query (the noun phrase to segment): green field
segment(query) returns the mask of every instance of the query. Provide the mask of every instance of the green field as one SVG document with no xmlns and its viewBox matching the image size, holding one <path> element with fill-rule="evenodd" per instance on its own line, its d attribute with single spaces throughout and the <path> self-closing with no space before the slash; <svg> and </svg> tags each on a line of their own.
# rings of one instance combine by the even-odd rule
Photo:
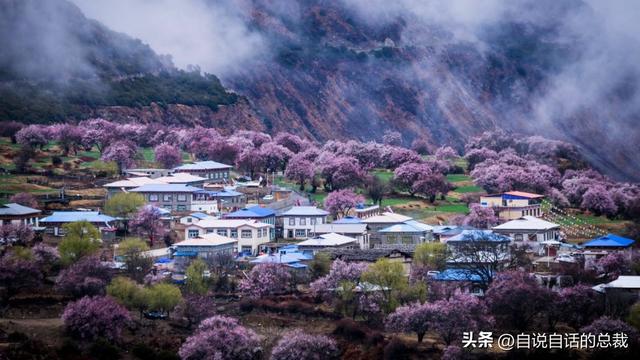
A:
<svg viewBox="0 0 640 360">
<path fill-rule="evenodd" d="M 446 179 L 450 182 L 454 183 L 459 182 L 471 181 L 472 180 L 468 175 L 462 174 L 448 174 L 447 176 L 446 174 Z"/>
<path fill-rule="evenodd" d="M 457 193 L 473 193 L 484 192 L 484 190 L 480 187 L 473 185 L 469 185 L 467 186 L 462 186 L 455 188 L 457 189 L 452 190 Z"/>
<path fill-rule="evenodd" d="M 377 169 L 371 171 L 370 174 L 377 176 L 380 180 L 386 183 L 389 183 L 393 178 L 394 173 L 392 171 Z"/>
</svg>

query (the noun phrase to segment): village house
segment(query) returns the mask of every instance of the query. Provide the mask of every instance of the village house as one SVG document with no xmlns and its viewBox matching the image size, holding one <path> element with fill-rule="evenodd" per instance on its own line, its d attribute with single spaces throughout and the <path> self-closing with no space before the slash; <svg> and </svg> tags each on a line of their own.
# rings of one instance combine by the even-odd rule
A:
<svg viewBox="0 0 640 360">
<path fill-rule="evenodd" d="M 358 204 L 355 208 L 350 211 L 351 215 L 360 219 L 365 219 L 374 216 L 378 215 L 381 213 L 380 208 L 378 205 L 372 205 Z"/>
<path fill-rule="evenodd" d="M 512 220 L 494 227 L 492 229 L 494 232 L 511 237 L 517 242 L 527 241 L 532 242 L 538 242 L 538 243 L 549 240 L 560 240 L 560 225 L 541 219 L 531 216 L 524 216 L 517 219 Z"/>
<path fill-rule="evenodd" d="M 219 190 L 199 190 L 194 192 L 191 206 L 191 210 L 194 211 L 204 212 L 213 214 L 227 211 L 234 211 L 243 207 L 246 206 L 246 195 L 240 192 L 230 189 L 224 188 Z"/>
<path fill-rule="evenodd" d="M 207 182 L 218 183 L 230 183 L 230 171 L 232 166 L 213 161 L 202 161 L 189 164 L 185 164 L 172 169 L 176 173 L 187 173 L 207 179 Z"/>
<path fill-rule="evenodd" d="M 359 247 L 358 241 L 354 238 L 334 233 L 327 233 L 312 237 L 297 244 L 300 251 L 315 254 L 319 251 L 330 249 L 358 249 Z"/>
<path fill-rule="evenodd" d="M 399 244 L 415 246 L 422 243 L 433 241 L 433 227 L 418 221 L 412 220 L 408 220 L 399 224 L 395 224 L 379 230 L 379 233 L 381 237 L 381 245 Z"/>
<path fill-rule="evenodd" d="M 64 236 L 65 234 L 63 227 L 66 224 L 82 221 L 86 221 L 90 223 L 101 231 L 103 240 L 112 240 L 115 236 L 115 228 L 114 223 L 116 219 L 110 216 L 102 214 L 97 211 L 56 211 L 50 216 L 40 219 L 40 225 L 45 227 L 45 234 L 56 236 Z"/>
<path fill-rule="evenodd" d="M 596 285 L 592 288 L 598 292 L 604 294 L 605 300 L 605 306 L 607 313 L 620 314 L 625 314 L 630 305 L 640 301 L 640 276 L 618 276 L 617 279 L 608 283 Z"/>
<path fill-rule="evenodd" d="M 133 189 L 140 187 L 144 185 L 153 184 L 163 184 L 164 182 L 153 179 L 149 177 L 144 176 L 142 177 L 133 177 L 108 183 L 102 186 L 107 190 L 107 199 L 109 199 L 118 193 L 123 192 L 128 192 Z"/>
<path fill-rule="evenodd" d="M 203 213 L 199 212 L 195 212 L 188 215 L 184 216 L 179 219 L 180 224 L 187 225 L 195 224 L 196 223 L 201 220 L 212 218 L 214 218 L 213 216 Z"/>
<path fill-rule="evenodd" d="M 390 212 L 384 212 L 384 213 L 364 219 L 362 219 L 362 222 L 368 225 L 370 236 L 370 243 L 373 248 L 376 245 L 382 244 L 382 235 L 379 231 L 390 226 L 403 223 L 404 222 L 413 219 L 410 217 Z"/>
<path fill-rule="evenodd" d="M 582 255 L 584 256 L 585 264 L 585 268 L 590 268 L 594 267 L 597 260 L 613 252 L 621 252 L 627 254 L 630 258 L 632 255 L 633 247 L 635 240 L 623 237 L 613 234 L 609 234 L 590 240 L 581 245 L 583 250 Z"/>
<path fill-rule="evenodd" d="M 270 230 L 270 240 L 275 239 L 275 235 L 276 215 L 275 211 L 269 208 L 258 206 L 252 206 L 254 207 L 244 208 L 225 214 L 222 218 L 229 219 L 239 219 L 254 220 L 259 222 L 266 223 L 272 225 L 272 227 Z"/>
<path fill-rule="evenodd" d="M 447 263 L 458 268 L 463 268 L 467 265 L 490 264 L 505 264 L 510 258 L 510 251 L 509 246 L 512 240 L 511 238 L 500 234 L 494 233 L 490 230 L 464 230 L 457 235 L 447 239 L 446 243 L 449 256 L 448 255 Z"/>
<path fill-rule="evenodd" d="M 445 285 L 443 289 L 436 287 L 434 291 L 440 290 L 441 291 L 448 291 L 452 294 L 459 291 L 476 296 L 484 296 L 484 291 L 482 287 L 482 279 L 479 275 L 466 269 L 444 269 L 446 270 L 435 272 L 430 277 L 431 281 Z M 436 294 L 445 297 L 450 294 Z"/>
<path fill-rule="evenodd" d="M 187 173 L 174 173 L 167 176 L 159 177 L 155 179 L 160 182 L 170 184 L 183 184 L 201 188 L 207 180 L 206 178 L 194 175 Z"/>
<path fill-rule="evenodd" d="M 281 264 L 294 269 L 304 270 L 304 269 L 308 268 L 307 262 L 315 257 L 311 254 L 302 252 L 297 245 L 288 245 L 281 247 L 274 253 L 261 254 L 249 262 L 252 264 Z"/>
<path fill-rule="evenodd" d="M 370 249 L 368 226 L 363 223 L 335 222 L 322 224 L 317 224 L 310 235 L 314 237 L 320 235 L 331 233 L 335 233 L 357 239 L 360 249 Z"/>
<path fill-rule="evenodd" d="M 327 218 L 328 212 L 313 206 L 293 206 L 292 208 L 282 213 L 280 216 L 283 228 L 283 237 L 286 239 L 306 239 L 313 230 L 316 225 L 327 223 Z"/>
<path fill-rule="evenodd" d="M 324 251 L 333 259 L 331 260 L 339 259 L 346 262 L 362 262 L 373 263 L 382 258 L 386 258 L 393 262 L 398 262 L 402 264 L 404 273 L 407 277 L 410 273 L 413 256 L 413 252 L 397 249 L 388 248 L 384 249 L 378 248 L 364 250 L 360 249 L 329 249 Z"/>
<path fill-rule="evenodd" d="M 229 219 L 217 219 L 213 218 L 198 221 L 198 222 L 185 227 L 185 239 L 202 237 L 203 235 L 213 233 L 238 240 L 238 253 L 244 253 L 255 254 L 259 251 L 259 246 L 270 241 L 270 231 L 272 225 L 251 220 Z"/>
<path fill-rule="evenodd" d="M 156 178 L 160 177 L 167 176 L 173 173 L 172 169 L 148 168 L 134 168 L 132 169 L 127 169 L 123 170 L 123 173 L 130 176 L 139 177 L 143 177 Z"/>
<path fill-rule="evenodd" d="M 147 202 L 151 205 L 171 211 L 191 211 L 192 209 L 193 194 L 202 190 L 191 186 L 182 184 L 148 184 L 130 190 L 130 192 L 142 194 Z"/>
<path fill-rule="evenodd" d="M 181 256 L 195 258 L 213 259 L 217 256 L 222 255 L 234 256 L 238 248 L 238 239 L 219 235 L 216 233 L 208 233 L 195 238 L 188 238 L 180 242 L 173 244 L 172 247 L 175 251 L 172 256 Z"/>
<path fill-rule="evenodd" d="M 40 210 L 14 203 L 8 203 L 6 204 L 0 205 L 0 225 L 6 225 L 10 224 L 17 225 L 29 225 L 35 228 L 39 227 L 39 219 L 41 212 Z"/>
<path fill-rule="evenodd" d="M 480 206 L 493 208 L 497 213 L 499 218 L 503 220 L 511 220 L 520 218 L 524 216 L 533 216 L 538 217 L 542 216 L 541 204 L 544 197 L 544 195 L 535 194 L 517 191 L 504 192 L 506 193 L 481 196 L 480 201 Z"/>
</svg>

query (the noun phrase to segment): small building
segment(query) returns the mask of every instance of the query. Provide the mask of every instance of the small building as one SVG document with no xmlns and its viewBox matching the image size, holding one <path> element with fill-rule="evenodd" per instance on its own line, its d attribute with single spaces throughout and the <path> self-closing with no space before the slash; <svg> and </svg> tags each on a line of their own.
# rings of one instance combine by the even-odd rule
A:
<svg viewBox="0 0 640 360">
<path fill-rule="evenodd" d="M 240 192 L 226 188 L 219 190 L 198 190 L 193 195 L 191 210 L 209 213 L 217 213 L 225 211 L 234 211 L 246 206 L 246 195 Z"/>
<path fill-rule="evenodd" d="M 412 219 L 411 217 L 398 214 L 391 212 L 384 212 L 384 213 L 364 219 L 362 219 L 362 222 L 368 225 L 370 234 L 370 242 L 373 247 L 378 244 L 382 244 L 382 237 L 379 231 L 390 226 L 403 223 L 404 222 Z"/>
<path fill-rule="evenodd" d="M 326 223 L 328 212 L 313 206 L 293 206 L 292 208 L 284 212 L 280 215 L 283 221 L 283 237 L 286 239 L 304 239 L 308 238 L 309 234 L 313 232 L 314 226 Z"/>
<path fill-rule="evenodd" d="M 109 199 L 118 193 L 123 192 L 127 192 L 133 189 L 140 187 L 144 185 L 153 184 L 160 184 L 165 183 L 156 179 L 145 176 L 140 177 L 133 177 L 108 183 L 102 186 L 107 190 L 107 199 Z"/>
<path fill-rule="evenodd" d="M 192 186 L 181 184 L 148 184 L 129 190 L 132 192 L 142 194 L 147 202 L 151 205 L 171 211 L 190 211 L 193 198 L 193 194 L 202 190 Z"/>
<path fill-rule="evenodd" d="M 210 218 L 214 218 L 214 217 L 204 213 L 199 212 L 195 212 L 190 214 L 186 216 L 181 217 L 179 221 L 182 224 L 186 225 L 190 225 L 196 223 L 201 220 L 209 219 Z"/>
<path fill-rule="evenodd" d="M 492 228 L 494 232 L 508 236 L 512 238 L 517 242 L 527 241 L 536 242 L 541 242 L 551 240 L 560 240 L 560 225 L 541 219 L 531 216 L 524 216 L 517 219 L 512 220 Z"/>
<path fill-rule="evenodd" d="M 640 276 L 620 276 L 615 280 L 604 284 L 600 284 L 593 287 L 594 290 L 605 295 L 605 306 L 607 313 L 623 315 L 627 313 L 629 306 L 639 301 L 640 299 Z"/>
<path fill-rule="evenodd" d="M 185 227 L 185 239 L 196 238 L 212 233 L 238 240 L 238 253 L 246 253 L 255 254 L 259 251 L 259 246 L 270 241 L 270 231 L 272 225 L 251 220 L 231 219 L 206 219 Z"/>
<path fill-rule="evenodd" d="M 459 227 L 456 225 L 436 225 L 434 226 L 433 227 L 433 232 L 434 240 L 440 242 L 444 242 L 442 234 L 446 234 L 455 229 Z"/>
<path fill-rule="evenodd" d="M 431 276 L 431 280 L 437 283 L 451 284 L 455 290 L 477 296 L 483 296 L 484 292 L 482 285 L 483 282 L 481 276 L 467 269 L 447 269 L 442 271 L 438 272 Z"/>
<path fill-rule="evenodd" d="M 412 220 L 408 220 L 402 223 L 393 225 L 379 230 L 382 244 L 399 244 L 417 246 L 415 245 L 433 241 L 433 227 L 418 221 Z"/>
<path fill-rule="evenodd" d="M 50 216 L 40 219 L 40 225 L 45 226 L 45 233 L 54 236 L 65 236 L 63 225 L 75 222 L 86 221 L 90 223 L 100 230 L 104 240 L 109 240 L 115 237 L 115 230 L 114 223 L 116 219 L 110 216 L 102 214 L 97 211 L 56 211 Z"/>
<path fill-rule="evenodd" d="M 304 263 L 313 259 L 313 255 L 301 252 L 297 245 L 289 245 L 280 248 L 276 253 L 268 254 L 261 254 L 249 262 L 252 264 L 265 264 L 269 263 L 274 264 L 282 264 L 294 269 L 306 269 L 308 266 Z"/>
<path fill-rule="evenodd" d="M 172 184 L 181 184 L 190 185 L 196 187 L 202 187 L 207 179 L 203 177 L 198 176 L 187 173 L 174 173 L 170 175 L 157 178 L 156 180 L 163 183 Z"/>
<path fill-rule="evenodd" d="M 449 256 L 446 263 L 455 264 L 457 267 L 464 268 L 464 265 L 473 265 L 489 263 L 496 263 L 494 264 L 506 263 L 510 258 L 510 251 L 509 246 L 512 240 L 511 238 L 500 234 L 494 233 L 490 230 L 464 230 L 459 234 L 448 239 L 446 243 Z"/>
<path fill-rule="evenodd" d="M 275 239 L 275 235 L 276 215 L 275 211 L 269 208 L 258 206 L 255 206 L 247 208 L 243 208 L 230 213 L 224 215 L 223 218 L 228 219 L 239 219 L 254 220 L 259 222 L 266 223 L 272 225 L 272 227 L 270 230 L 270 240 Z"/>
<path fill-rule="evenodd" d="M 631 248 L 635 242 L 633 239 L 627 238 L 613 234 L 608 234 L 603 236 L 593 239 L 581 245 L 586 250 L 596 251 L 600 250 L 605 251 L 623 251 L 627 250 Z"/>
<path fill-rule="evenodd" d="M 140 177 L 159 178 L 157 177 L 167 176 L 174 172 L 170 169 L 148 168 L 135 168 L 133 169 L 124 169 L 123 173 L 130 176 Z"/>
<path fill-rule="evenodd" d="M 398 262 L 402 264 L 406 276 L 410 274 L 411 265 L 413 257 L 413 253 L 399 249 L 386 248 L 386 249 L 375 248 L 373 249 L 368 249 L 364 250 L 358 249 L 330 249 L 325 251 L 333 260 L 338 259 L 347 262 L 362 262 L 373 263 L 382 258 L 386 258 L 393 262 Z"/>
<path fill-rule="evenodd" d="M 195 163 L 180 165 L 172 170 L 176 173 L 189 173 L 189 174 L 201 177 L 206 178 L 208 182 L 219 183 L 230 183 L 230 171 L 232 166 L 213 161 L 201 161 Z"/>
<path fill-rule="evenodd" d="M 38 227 L 41 210 L 36 209 L 15 203 L 9 203 L 0 205 L 0 225 L 6 225 L 10 224 L 17 225 L 29 225 L 33 227 Z"/>
<path fill-rule="evenodd" d="M 366 224 L 362 223 L 334 222 L 326 224 L 317 224 L 311 233 L 311 236 L 316 236 L 331 233 L 335 233 L 353 238 L 355 238 L 358 242 L 360 249 L 369 249 L 370 247 L 368 227 Z"/>
<path fill-rule="evenodd" d="M 372 205 L 358 204 L 352 211 L 354 216 L 359 218 L 361 219 L 365 219 L 373 216 L 380 215 L 381 211 L 379 205 Z"/>
<path fill-rule="evenodd" d="M 346 216 L 332 222 L 332 224 L 359 224 L 363 223 L 361 219 L 357 217 L 353 216 Z"/>
<path fill-rule="evenodd" d="M 541 204 L 544 197 L 544 195 L 542 195 L 518 191 L 504 192 L 506 193 L 481 196 L 480 201 L 480 206 L 493 208 L 497 213 L 499 218 L 505 220 L 511 220 L 520 218 L 524 216 L 533 216 L 538 217 L 542 216 Z"/>
<path fill-rule="evenodd" d="M 208 258 L 213 258 L 221 254 L 233 256 L 237 252 L 238 246 L 238 239 L 231 238 L 213 233 L 208 233 L 196 238 L 190 238 L 172 245 L 175 250 L 172 256 L 183 256 L 195 258 L 195 257 L 207 259 Z"/>
<path fill-rule="evenodd" d="M 297 244 L 300 251 L 314 254 L 320 251 L 328 249 L 355 249 L 359 248 L 358 241 L 354 238 L 334 233 L 327 233 L 312 237 Z"/>
</svg>

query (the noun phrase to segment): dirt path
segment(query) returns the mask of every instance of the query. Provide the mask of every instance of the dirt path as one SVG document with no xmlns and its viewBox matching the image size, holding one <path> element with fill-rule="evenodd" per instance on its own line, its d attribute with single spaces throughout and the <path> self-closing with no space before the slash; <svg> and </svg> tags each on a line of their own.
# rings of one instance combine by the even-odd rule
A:
<svg viewBox="0 0 640 360">
<path fill-rule="evenodd" d="M 63 321 L 57 317 L 55 318 L 44 318 L 22 319 L 0 318 L 0 329 L 6 333 L 19 332 L 25 334 L 31 338 L 38 339 L 48 344 L 57 344 L 61 342 L 64 330 L 63 329 Z"/>
</svg>

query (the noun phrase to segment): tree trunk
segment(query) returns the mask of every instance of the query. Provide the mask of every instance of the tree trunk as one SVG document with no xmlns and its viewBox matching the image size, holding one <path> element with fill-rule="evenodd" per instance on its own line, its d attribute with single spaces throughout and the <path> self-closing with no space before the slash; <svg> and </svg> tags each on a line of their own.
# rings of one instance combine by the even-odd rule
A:
<svg viewBox="0 0 640 360">
<path fill-rule="evenodd" d="M 418 342 L 421 343 L 422 343 L 425 333 L 426 332 L 418 332 L 417 334 Z"/>
</svg>

